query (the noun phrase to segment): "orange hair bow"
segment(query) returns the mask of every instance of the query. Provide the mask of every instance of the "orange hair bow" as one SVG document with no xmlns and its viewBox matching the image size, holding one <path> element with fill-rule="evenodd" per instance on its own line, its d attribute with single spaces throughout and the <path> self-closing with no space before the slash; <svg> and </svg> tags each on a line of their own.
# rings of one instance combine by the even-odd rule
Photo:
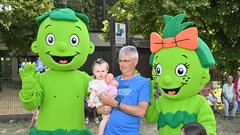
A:
<svg viewBox="0 0 240 135">
<path fill-rule="evenodd" d="M 198 31 L 196 27 L 192 27 L 187 29 L 186 29 L 178 34 L 173 38 L 165 38 L 163 39 L 158 33 L 154 32 L 151 33 L 150 40 L 150 49 L 152 53 L 154 53 L 158 51 L 163 48 L 169 48 L 177 46 L 183 48 L 191 50 L 195 50 L 198 46 Z"/>
</svg>

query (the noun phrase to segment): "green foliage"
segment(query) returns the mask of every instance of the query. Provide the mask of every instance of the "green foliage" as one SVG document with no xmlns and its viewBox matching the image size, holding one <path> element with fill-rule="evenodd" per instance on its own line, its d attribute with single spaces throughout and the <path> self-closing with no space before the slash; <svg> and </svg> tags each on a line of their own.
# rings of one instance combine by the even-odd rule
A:
<svg viewBox="0 0 240 135">
<path fill-rule="evenodd" d="M 9 49 L 14 51 L 15 55 L 20 54 L 26 54 L 30 49 L 31 44 L 35 38 L 37 27 L 35 20 L 36 17 L 43 13 L 52 9 L 53 8 L 53 4 L 48 0 L 2 0 L 1 3 L 4 7 L 11 7 L 11 9 L 5 10 L 0 11 L 0 32 L 2 36 L 2 42 L 6 44 Z"/>
<path fill-rule="evenodd" d="M 55 0 L 54 2 L 54 6 L 57 8 L 67 7 L 72 9 L 77 12 L 86 14 L 89 18 L 90 22 L 89 27 L 90 31 L 100 31 L 103 26 L 102 23 L 103 20 L 106 19 L 106 13 L 103 11 L 105 10 L 109 7 L 108 6 L 112 4 L 111 2 L 102 0 Z"/>
<path fill-rule="evenodd" d="M 211 8 L 206 12 L 211 12 L 210 16 L 207 17 L 210 18 L 214 18 L 209 20 L 208 21 L 204 26 L 208 27 L 210 31 L 206 31 L 204 38 L 209 38 L 209 42 L 213 43 L 212 44 L 212 49 L 213 51 L 218 65 L 217 66 L 222 69 L 222 73 L 235 75 L 237 67 L 240 66 L 240 57 L 239 53 L 240 47 L 240 26 L 239 22 L 240 14 L 240 1 L 238 0 L 224 1 L 226 0 L 224 0 L 215 1 L 215 3 L 212 3 Z M 204 19 L 208 20 L 207 19 L 206 16 Z"/>
<path fill-rule="evenodd" d="M 97 23 L 96 18 L 96 17 L 94 13 L 95 12 L 97 7 L 94 4 L 94 0 L 54 0 L 54 4 L 55 8 L 64 8 L 62 7 L 66 8 L 67 7 L 73 9 L 75 12 L 82 13 L 86 14 L 89 18 L 90 22 L 89 26 L 92 30 L 96 29 L 97 26 L 96 21 Z"/>
<path fill-rule="evenodd" d="M 228 73 L 235 74 L 236 67 L 240 65 L 240 57 L 239 53 L 240 47 L 240 25 L 239 21 L 240 15 L 240 1 L 238 0 L 224 1 L 226 0 L 119 0 L 112 8 L 110 11 L 110 16 L 116 16 L 116 22 L 122 22 L 126 19 L 130 20 L 129 21 L 129 36 L 138 35 L 143 35 L 144 39 L 149 39 L 150 33 L 153 32 L 157 32 L 162 34 L 163 22 L 163 15 L 170 15 L 174 16 L 180 13 L 186 13 L 188 17 L 184 20 L 194 22 L 193 26 L 197 27 L 199 31 L 199 35 L 209 46 L 216 60 L 217 68 L 221 70 L 222 73 L 226 72 Z M 109 35 L 105 34 L 105 38 L 104 36 L 103 39 L 109 39 Z"/>
<path fill-rule="evenodd" d="M 109 31 L 110 33 L 110 25 L 108 20 L 104 20 L 103 22 L 103 26 L 105 27 L 102 28 L 103 34 L 99 35 L 100 39 L 106 42 L 110 40 Z"/>
</svg>

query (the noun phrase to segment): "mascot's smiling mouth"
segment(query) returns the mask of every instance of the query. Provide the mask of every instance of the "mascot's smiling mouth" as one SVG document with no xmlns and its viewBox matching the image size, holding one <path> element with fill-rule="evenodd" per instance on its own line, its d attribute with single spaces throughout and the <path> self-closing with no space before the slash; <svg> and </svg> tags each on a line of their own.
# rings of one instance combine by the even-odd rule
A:
<svg viewBox="0 0 240 135">
<path fill-rule="evenodd" d="M 162 88 L 165 93 L 169 95 L 176 95 L 179 91 L 183 85 L 177 88 L 170 89 L 166 89 Z"/>
<path fill-rule="evenodd" d="M 66 64 L 70 63 L 75 56 L 81 53 L 77 52 L 75 53 L 78 53 L 72 56 L 56 56 L 50 55 L 50 53 L 50 51 L 49 51 L 45 54 L 47 54 L 51 56 L 53 60 L 57 63 L 62 64 Z"/>
</svg>

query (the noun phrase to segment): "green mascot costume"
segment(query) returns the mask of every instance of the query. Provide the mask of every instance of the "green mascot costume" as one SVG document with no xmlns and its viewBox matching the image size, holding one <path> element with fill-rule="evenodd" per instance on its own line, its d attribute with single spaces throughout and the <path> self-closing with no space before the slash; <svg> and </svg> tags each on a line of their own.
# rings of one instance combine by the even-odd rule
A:
<svg viewBox="0 0 240 135">
<path fill-rule="evenodd" d="M 22 80 L 22 88 L 19 94 L 20 99 L 23 106 L 26 110 L 30 111 L 40 107 L 39 113 L 36 125 L 36 128 L 31 129 L 30 135 L 89 135 L 92 133 L 85 128 L 84 121 L 84 98 L 87 94 L 88 82 L 93 79 L 85 73 L 78 70 L 85 62 L 89 54 L 94 53 L 94 45 L 90 40 L 88 31 L 86 26 L 89 22 L 88 17 L 83 14 L 77 13 L 70 9 L 66 8 L 62 9 L 58 9 L 48 12 L 37 18 L 37 23 L 40 24 L 36 41 L 34 41 L 31 47 L 33 52 L 38 54 L 40 58 L 49 69 L 49 70 L 41 74 L 37 72 L 35 64 L 26 64 L 25 68 L 20 68 L 19 72 Z"/>
<path fill-rule="evenodd" d="M 182 126 L 187 123 L 193 122 L 197 122 L 203 125 L 206 129 L 209 135 L 216 135 L 216 124 L 214 115 L 206 99 L 198 94 L 204 86 L 210 79 L 209 71 L 209 67 L 215 64 L 215 61 L 207 45 L 202 39 L 198 37 L 198 32 L 196 27 L 185 28 L 193 23 L 189 22 L 181 23 L 187 14 L 180 14 L 174 17 L 170 16 L 164 16 L 165 25 L 163 33 L 163 38 L 157 33 L 151 33 L 150 42 L 150 47 L 152 54 L 149 62 L 153 65 L 152 71 L 153 83 L 161 92 L 163 94 L 157 99 L 153 98 L 157 90 L 152 90 L 152 103 L 148 110 L 146 117 L 149 122 L 156 122 L 158 126 L 159 135 L 180 135 Z"/>
</svg>

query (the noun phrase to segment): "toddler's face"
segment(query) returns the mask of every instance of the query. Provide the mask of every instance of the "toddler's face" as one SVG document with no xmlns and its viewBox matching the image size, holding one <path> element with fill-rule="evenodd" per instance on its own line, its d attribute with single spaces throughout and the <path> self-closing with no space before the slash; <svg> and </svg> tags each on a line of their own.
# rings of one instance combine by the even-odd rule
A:
<svg viewBox="0 0 240 135">
<path fill-rule="evenodd" d="M 107 66 L 106 63 L 101 63 L 103 64 L 96 64 L 94 68 L 93 73 L 96 78 L 96 79 L 100 80 L 104 80 L 105 79 L 108 72 Z"/>
</svg>

